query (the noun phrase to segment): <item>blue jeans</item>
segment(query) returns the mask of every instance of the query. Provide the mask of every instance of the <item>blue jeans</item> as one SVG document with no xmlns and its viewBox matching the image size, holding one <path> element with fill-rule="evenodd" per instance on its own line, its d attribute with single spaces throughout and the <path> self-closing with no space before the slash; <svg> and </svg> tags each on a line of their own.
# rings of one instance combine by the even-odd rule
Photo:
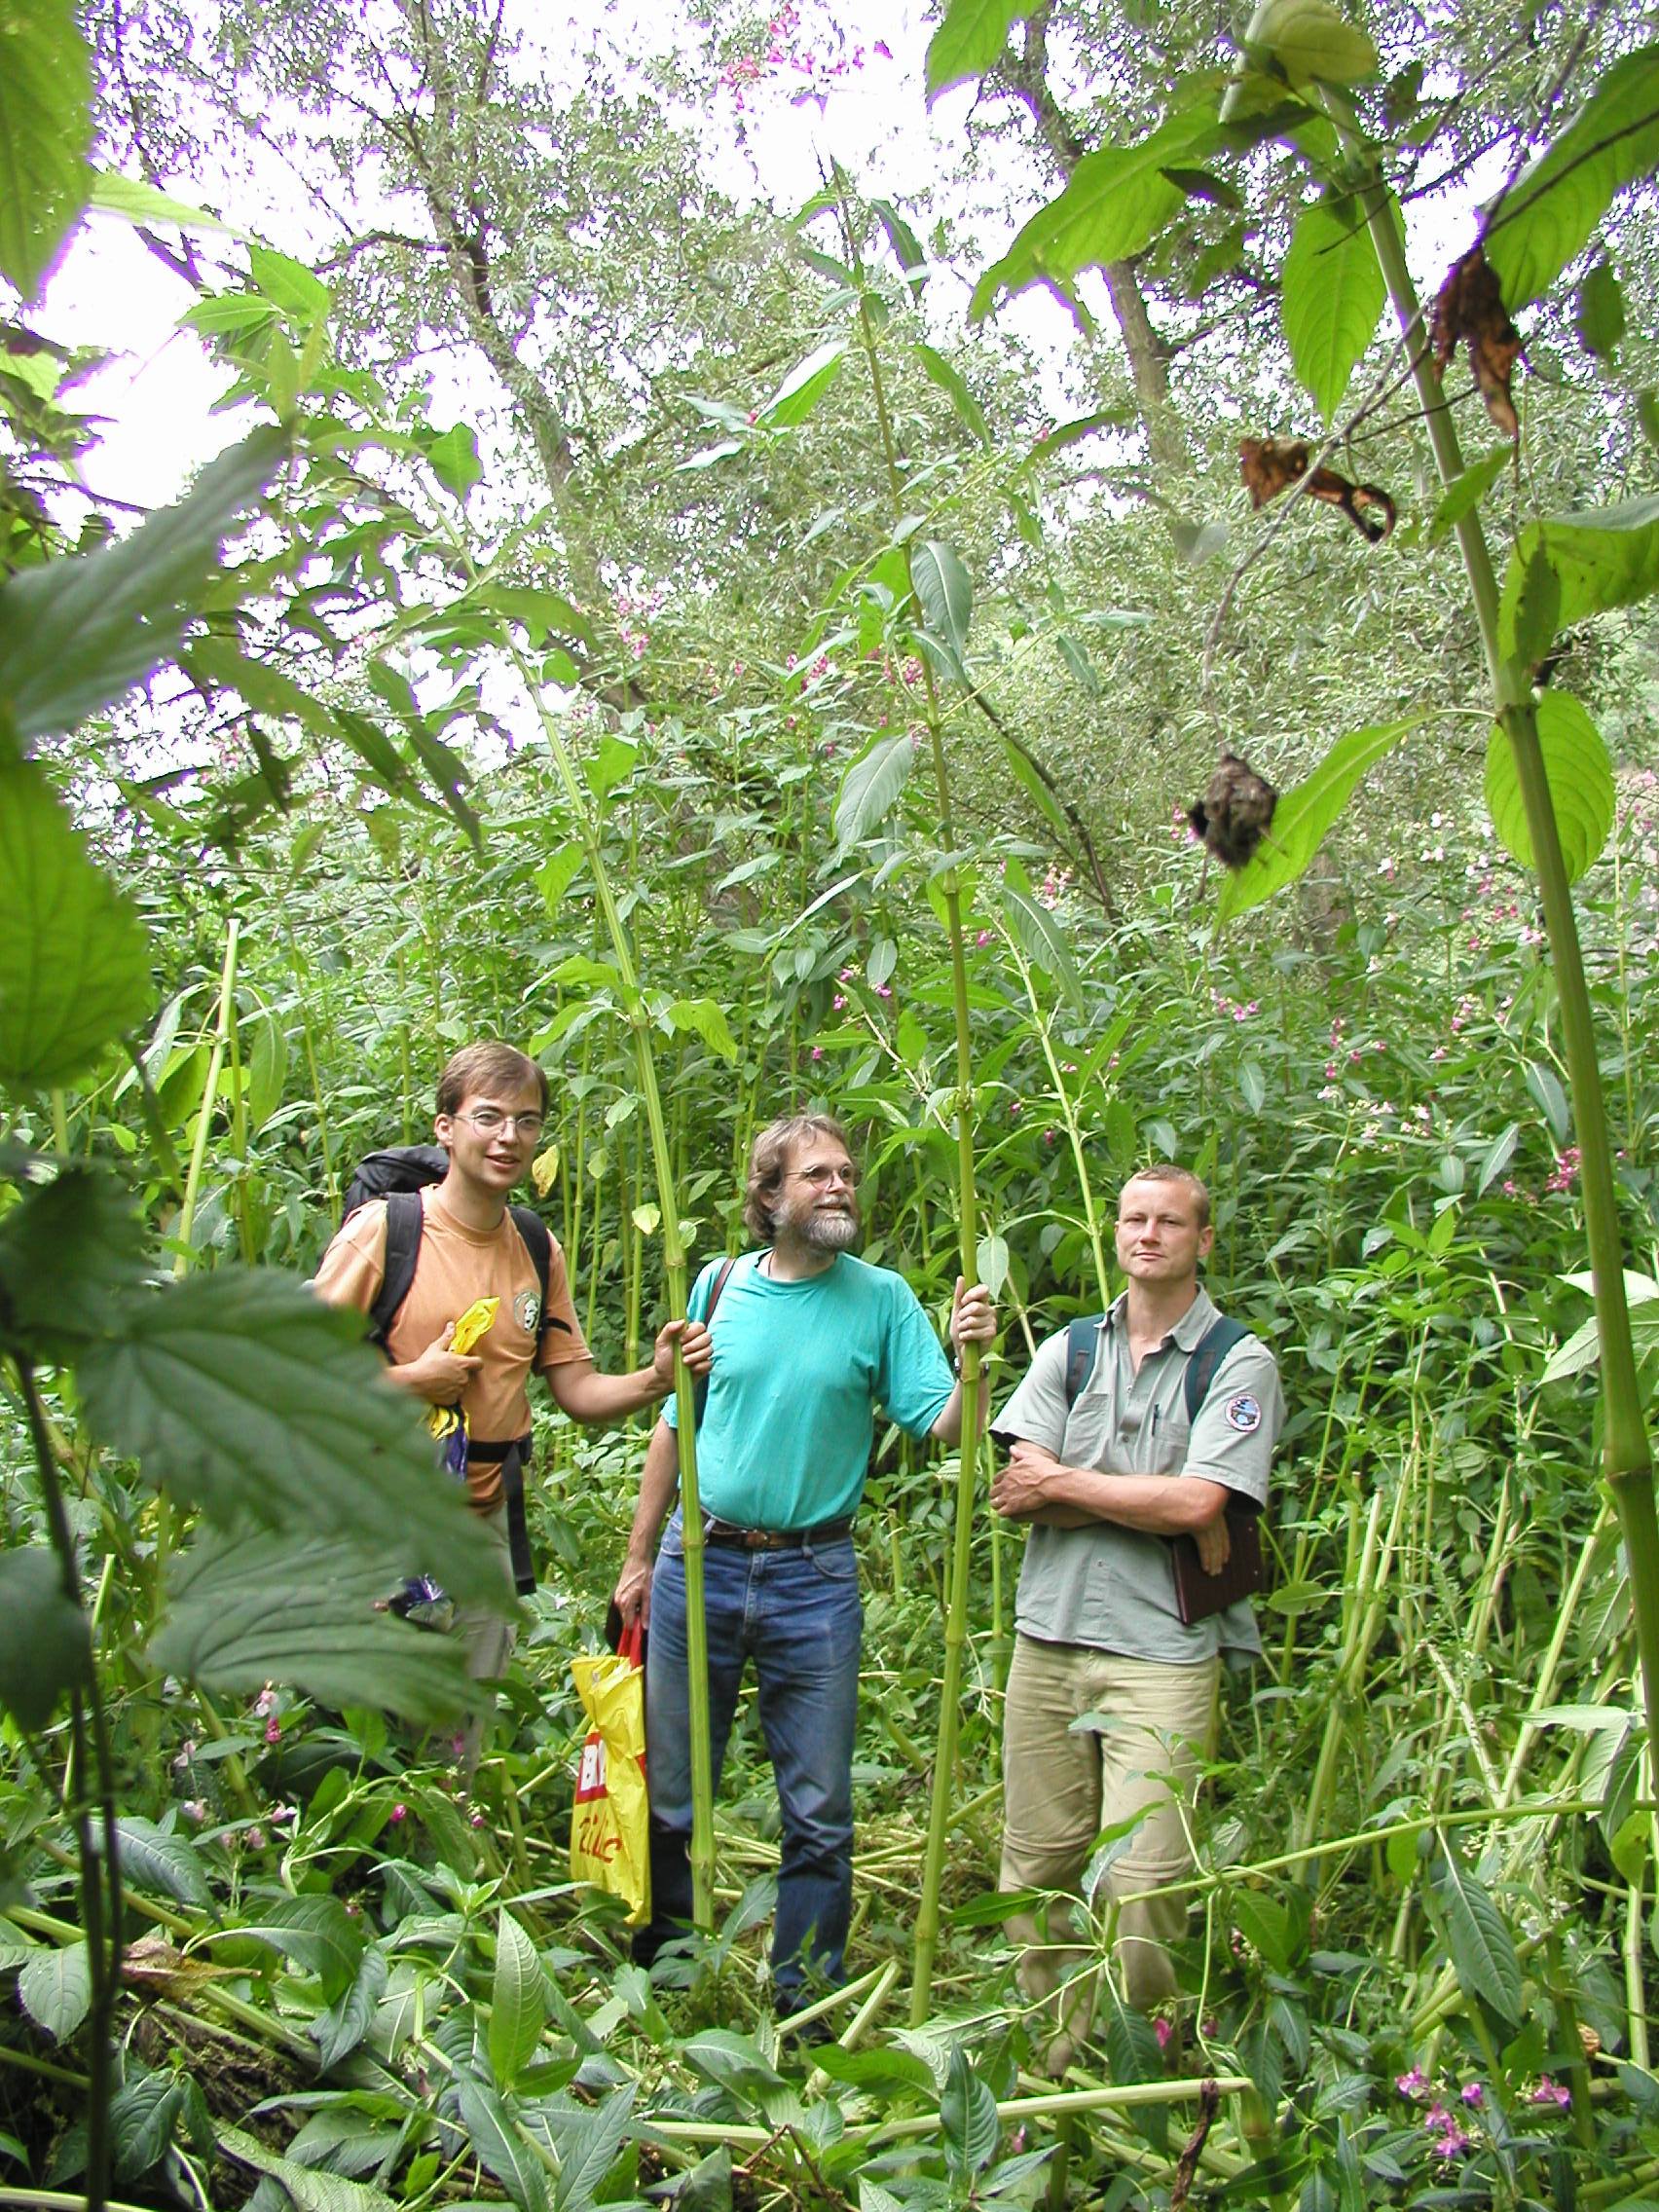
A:
<svg viewBox="0 0 1659 2212">
<path fill-rule="evenodd" d="M 747 1659 L 755 1661 L 759 1719 L 777 1783 L 782 1820 L 781 1859 L 772 1958 L 775 1997 L 781 2013 L 802 2003 L 807 1972 L 840 1980 L 851 1912 L 853 1827 L 851 1776 L 863 1620 L 853 1541 L 844 1535 L 823 1545 L 761 1552 L 710 1544 L 704 1551 L 712 1760 L 717 1788 Z M 652 1918 L 636 1939 L 634 1956 L 645 1964 L 693 1917 L 688 1847 L 692 1821 L 685 1589 L 681 1515 L 674 1513 L 654 1568 L 646 1657 L 646 1760 L 651 1815 Z"/>
</svg>

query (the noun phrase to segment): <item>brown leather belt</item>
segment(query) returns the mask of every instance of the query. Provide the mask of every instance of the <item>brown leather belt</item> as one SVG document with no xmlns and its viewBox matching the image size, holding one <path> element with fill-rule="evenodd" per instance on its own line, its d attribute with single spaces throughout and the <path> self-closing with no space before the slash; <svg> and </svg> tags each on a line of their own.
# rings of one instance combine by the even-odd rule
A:
<svg viewBox="0 0 1659 2212">
<path fill-rule="evenodd" d="M 776 1551 L 809 1547 L 844 1538 L 852 1532 L 853 1521 L 850 1515 L 801 1530 L 778 1530 L 742 1527 L 711 1515 L 704 1517 L 704 1537 L 707 1544 L 756 1551 Z"/>
</svg>

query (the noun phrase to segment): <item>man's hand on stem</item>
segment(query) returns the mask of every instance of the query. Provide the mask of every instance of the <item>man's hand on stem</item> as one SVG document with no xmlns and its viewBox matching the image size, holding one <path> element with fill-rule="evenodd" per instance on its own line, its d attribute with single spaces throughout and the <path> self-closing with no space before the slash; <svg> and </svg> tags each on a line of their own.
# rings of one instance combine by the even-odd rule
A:
<svg viewBox="0 0 1659 2212">
<path fill-rule="evenodd" d="M 680 1344 L 688 1373 L 695 1379 L 707 1375 L 712 1364 L 713 1352 L 712 1335 L 701 1321 L 686 1319 L 667 1322 L 656 1337 L 651 1365 L 666 1394 L 673 1390 L 675 1377 L 674 1358 L 676 1343 Z"/>
</svg>

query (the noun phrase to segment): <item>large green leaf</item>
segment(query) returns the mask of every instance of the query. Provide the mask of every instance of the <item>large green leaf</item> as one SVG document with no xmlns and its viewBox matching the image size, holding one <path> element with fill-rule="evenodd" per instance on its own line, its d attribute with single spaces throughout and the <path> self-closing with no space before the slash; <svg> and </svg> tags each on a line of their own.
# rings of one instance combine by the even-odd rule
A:
<svg viewBox="0 0 1659 2212">
<path fill-rule="evenodd" d="M 1279 796 L 1269 831 L 1249 864 L 1226 877 L 1218 902 L 1218 918 L 1225 922 L 1269 899 L 1304 872 L 1363 776 L 1424 719 L 1419 714 L 1346 734 L 1335 744 L 1317 768 L 1302 783 Z"/>
<path fill-rule="evenodd" d="M 1012 933 L 1033 965 L 1052 978 L 1074 1010 L 1082 1013 L 1085 1004 L 1082 984 L 1063 930 L 1052 912 L 1030 896 L 1026 885 L 1005 878 L 1002 888 L 1003 906 Z M 1011 862 L 1009 874 L 1012 878 L 1014 865 Z"/>
<path fill-rule="evenodd" d="M 132 1304 L 121 1333 L 87 1350 L 78 1373 L 84 1405 L 93 1428 L 174 1496 L 199 1506 L 220 1527 L 240 1527 L 249 1516 L 269 1527 L 333 1536 L 382 1567 L 435 1573 L 457 1598 L 500 1598 L 500 1567 L 488 1534 L 454 1484 L 435 1469 L 414 1404 L 387 1384 L 379 1358 L 362 1340 L 362 1317 L 327 1307 L 297 1281 L 278 1272 L 227 1267 L 168 1287 Z"/>
<path fill-rule="evenodd" d="M 710 998 L 693 1000 L 677 1000 L 667 1009 L 668 1020 L 676 1031 L 695 1033 L 722 1059 L 736 1060 L 737 1047 L 724 1013 L 718 1001 Z"/>
<path fill-rule="evenodd" d="M 913 740 L 907 730 L 878 738 L 849 768 L 837 798 L 834 819 L 838 852 L 844 852 L 869 835 L 897 801 L 910 771 L 914 754 Z"/>
<path fill-rule="evenodd" d="M 786 376 L 775 392 L 758 412 L 757 421 L 763 426 L 775 428 L 795 426 L 805 421 L 838 376 L 845 350 L 845 341 L 831 341 L 815 350 Z"/>
<path fill-rule="evenodd" d="M 141 1021 L 150 998 L 151 971 L 147 938 L 133 908 L 87 857 L 83 842 L 38 768 L 28 761 L 0 762 L 0 1083 L 19 1088 L 46 1088 L 77 1078 L 118 1034 Z"/>
<path fill-rule="evenodd" d="M 618 2088 L 597 2106 L 582 2105 L 568 2097 L 541 2099 L 526 2125 L 538 2134 L 544 2127 L 559 2164 L 553 2192 L 556 2212 L 590 2212 L 633 2129 L 632 2116 L 637 2087 L 631 2082 Z"/>
<path fill-rule="evenodd" d="M 949 0 L 941 20 L 929 45 L 926 59 L 926 90 L 930 103 L 939 93 L 970 78 L 981 76 L 994 65 L 1004 50 L 1011 25 L 1032 12 L 1028 0 Z"/>
<path fill-rule="evenodd" d="M 498 1912 L 496 1933 L 496 1957 L 488 2045 L 492 2071 L 499 2087 L 510 2090 L 536 2049 L 547 2013 L 546 1987 L 535 1943 L 504 1907 Z"/>
<path fill-rule="evenodd" d="M 1542 295 L 1563 269 L 1591 240 L 1615 194 L 1659 166 L 1659 44 L 1649 44 L 1615 62 L 1581 108 L 1545 152 L 1527 168 L 1492 210 L 1482 238 L 1487 259 L 1497 275 L 1505 306 L 1513 314 Z"/>
<path fill-rule="evenodd" d="M 183 2117 L 190 2078 L 184 2074 L 148 2072 L 134 2066 L 110 2105 L 109 2120 L 116 2173 L 127 2180 L 139 2180 L 160 2161 L 173 2143 L 178 2122 Z"/>
<path fill-rule="evenodd" d="M 1380 60 L 1373 41 L 1330 0 L 1264 0 L 1252 16 L 1243 37 L 1244 51 L 1253 60 L 1270 65 L 1296 89 L 1316 81 L 1339 86 L 1366 81 L 1376 73 Z"/>
<path fill-rule="evenodd" d="M 1329 424 L 1346 389 L 1354 367 L 1369 347 L 1385 300 L 1385 287 L 1377 253 L 1357 198 L 1331 194 L 1302 210 L 1282 268 L 1282 319 L 1295 372 Z"/>
<path fill-rule="evenodd" d="M 455 2079 L 455 2091 L 462 2123 L 478 2160 L 501 2185 L 520 2212 L 549 2212 L 550 2203 L 547 2172 L 535 2151 L 526 2141 L 504 2101 L 492 2088 L 461 2072 Z"/>
<path fill-rule="evenodd" d="M 320 1982 L 326 2000 L 331 2004 L 353 1985 L 366 1943 L 361 1922 L 350 1915 L 339 1899 L 329 1895 L 310 1894 L 250 1902 L 247 1918 L 240 1926 L 216 1931 L 216 1937 L 243 1939 L 253 1937 L 275 1949 Z"/>
<path fill-rule="evenodd" d="M 1059 803 L 1034 764 L 1009 737 L 1004 730 L 1001 734 L 1006 762 L 1013 775 L 1063 844 L 1069 843 L 1073 831 Z"/>
<path fill-rule="evenodd" d="M 986 448 L 991 444 L 991 435 L 983 412 L 961 372 L 934 348 L 919 341 L 914 348 L 915 359 L 929 379 L 949 397 L 959 417 L 978 443 Z"/>
<path fill-rule="evenodd" d="M 248 659 L 231 639 L 215 635 L 189 649 L 181 659 L 191 677 L 203 684 L 234 688 L 255 713 L 294 720 L 320 736 L 337 734 L 337 724 L 331 709 L 292 681 L 285 673 L 268 664 Z"/>
<path fill-rule="evenodd" d="M 90 69 L 72 0 L 0 0 L 0 272 L 26 300 L 32 300 L 86 201 L 90 180 L 87 156 L 92 140 Z"/>
<path fill-rule="evenodd" d="M 959 663 L 965 658 L 973 605 L 972 584 L 967 570 L 952 548 L 942 541 L 928 540 L 914 546 L 910 558 L 910 575 L 915 595 L 929 629 L 950 645 Z"/>
<path fill-rule="evenodd" d="M 219 2126 L 218 2147 L 230 2157 L 279 2183 L 298 2212 L 395 2212 L 394 2201 L 382 2192 L 324 2170 L 311 2168 L 272 2151 L 256 2137 L 235 2127 Z"/>
<path fill-rule="evenodd" d="M 976 320 L 991 311 L 1002 291 L 1017 292 L 1042 279 L 1065 283 L 1082 269 L 1125 259 L 1142 250 L 1185 202 L 1184 190 L 1164 172 L 1203 161 L 1219 144 L 1220 127 L 1208 105 L 1172 114 L 1148 137 L 1128 147 L 1106 147 L 1082 158 L 1063 192 L 1026 223 L 1002 260 L 983 273 L 973 296 L 970 313 Z"/>
<path fill-rule="evenodd" d="M 1466 466 L 1447 489 L 1429 524 L 1428 535 L 1430 542 L 1437 541 L 1479 505 L 1489 490 L 1511 467 L 1515 450 L 1505 444 Z"/>
<path fill-rule="evenodd" d="M 24 1728 L 37 1731 L 48 1723 L 61 1692 L 87 1682 L 92 1667 L 91 1638 L 86 1614 L 64 1592 L 61 1571 L 54 1555 L 42 1546 L 22 1546 L 0 1553 L 0 1701 Z"/>
<path fill-rule="evenodd" d="M 195 1845 L 188 1836 L 165 1830 L 140 1816 L 126 1816 L 117 1822 L 121 1870 L 124 1882 L 137 1889 L 162 1892 L 179 1902 L 208 1910 L 212 1909 L 213 1896 Z"/>
<path fill-rule="evenodd" d="M 76 1941 L 62 1947 L 44 1945 L 31 1952 L 18 1975 L 18 1996 L 31 2019 L 59 2043 L 74 2034 L 88 2014 L 92 1998 L 91 1964 L 85 1941 Z"/>
<path fill-rule="evenodd" d="M 1522 2018 L 1522 1973 L 1514 1940 L 1487 1889 L 1450 1850 L 1435 1872 L 1435 1890 L 1444 1913 L 1452 1961 L 1458 1984 L 1467 1999 L 1481 2002 L 1510 2026 L 1519 2026 Z"/>
<path fill-rule="evenodd" d="M 146 182 L 114 172 L 93 170 L 91 180 L 90 205 L 138 224 L 169 223 L 188 230 L 213 232 L 250 240 L 256 236 L 189 203 L 171 197 Z"/>
<path fill-rule="evenodd" d="M 1569 694 L 1549 690 L 1536 703 L 1537 731 L 1568 880 L 1575 881 L 1589 869 L 1604 848 L 1614 818 L 1615 793 L 1612 765 L 1600 731 L 1581 703 Z M 1507 851 L 1530 870 L 1536 866 L 1512 746 L 1501 724 L 1494 723 L 1488 747 L 1484 795 L 1494 829 Z"/>
<path fill-rule="evenodd" d="M 1541 562 L 1553 574 L 1558 589 L 1552 607 L 1551 631 L 1567 628 L 1593 612 L 1635 603 L 1659 590 L 1659 495 L 1600 508 L 1533 521 L 1519 533 L 1505 573 L 1499 615 L 1499 639 L 1502 651 L 1534 660 L 1550 642 L 1537 623 L 1526 621 L 1523 608 L 1530 571 Z"/>
<path fill-rule="evenodd" d="M 138 683 L 174 652 L 217 565 L 220 542 L 234 521 L 255 503 L 290 451 L 286 432 L 265 425 L 206 466 L 185 500 L 149 516 L 128 538 L 91 554 L 55 561 L 16 575 L 0 591 L 0 707 L 8 707 L 20 736 L 26 739 L 66 729 Z"/>
<path fill-rule="evenodd" d="M 87 1344 L 117 1326 L 120 1301 L 143 1279 L 143 1227 L 130 1200 L 110 1175 L 92 1167 L 46 1162 L 24 1155 L 16 1169 L 21 1183 L 20 1198 L 0 1220 L 0 1347 L 56 1364 L 70 1363 Z M 45 1183 L 27 1178 L 57 1168 Z"/>
<path fill-rule="evenodd" d="M 996 2150 L 1000 2127 L 994 2093 L 977 2073 L 962 2045 L 952 2046 L 948 2074 L 940 2104 L 940 2131 L 948 2166 L 962 2178 L 970 2178 L 988 2164 Z"/>
<path fill-rule="evenodd" d="M 377 1606 L 401 1581 L 400 1567 L 329 1537 L 247 1530 L 238 1533 L 204 1532 L 177 1559 L 171 1574 L 169 1614 L 148 1648 L 152 1665 L 214 1690 L 256 1691 L 270 1679 L 290 1683 L 337 1711 L 347 1706 L 375 1707 L 422 1721 L 443 1719 L 464 1710 L 470 1696 L 462 1649 L 458 1641 L 422 1631 Z M 448 1585 L 448 1570 L 432 1569 Z"/>
<path fill-rule="evenodd" d="M 389 1970 L 386 1952 L 375 1944 L 365 1949 L 352 1983 L 311 2024 L 311 2032 L 318 2045 L 318 2067 L 325 2073 L 360 2045 L 372 2029 L 388 1985 Z"/>
</svg>

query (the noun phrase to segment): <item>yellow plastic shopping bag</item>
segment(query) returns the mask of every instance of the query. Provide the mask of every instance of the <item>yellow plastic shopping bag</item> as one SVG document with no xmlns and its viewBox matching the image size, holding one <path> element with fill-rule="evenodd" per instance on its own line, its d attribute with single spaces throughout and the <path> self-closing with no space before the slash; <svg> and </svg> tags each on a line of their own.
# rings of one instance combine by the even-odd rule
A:
<svg viewBox="0 0 1659 2212">
<path fill-rule="evenodd" d="M 575 1685 L 590 1721 L 576 1775 L 571 1848 L 571 1877 L 620 1897 L 629 1905 L 628 1926 L 641 1927 L 650 1915 L 648 1811 L 645 1762 L 644 1676 L 640 1661 L 640 1631 L 637 1621 L 614 1653 L 577 1655 L 571 1662 Z"/>
</svg>

